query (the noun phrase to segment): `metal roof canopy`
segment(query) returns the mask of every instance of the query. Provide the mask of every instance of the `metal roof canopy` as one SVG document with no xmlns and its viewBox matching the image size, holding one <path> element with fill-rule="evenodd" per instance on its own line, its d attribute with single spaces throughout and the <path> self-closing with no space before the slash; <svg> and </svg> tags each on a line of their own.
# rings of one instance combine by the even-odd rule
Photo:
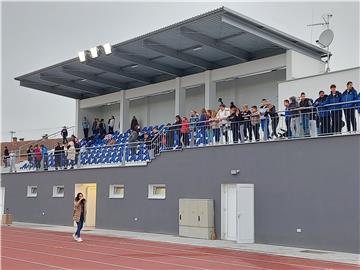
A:
<svg viewBox="0 0 360 270">
<path fill-rule="evenodd" d="M 102 55 L 95 59 L 90 59 L 82 63 L 76 58 L 14 78 L 20 81 L 20 85 L 42 91 L 77 99 L 83 99 L 88 98 L 168 80 L 179 77 L 254 60 L 284 53 L 289 49 L 291 49 L 320 60 L 327 52 L 323 49 L 277 30 L 227 8 L 223 7 L 152 32 L 112 46 L 112 53 L 108 55 Z"/>
</svg>

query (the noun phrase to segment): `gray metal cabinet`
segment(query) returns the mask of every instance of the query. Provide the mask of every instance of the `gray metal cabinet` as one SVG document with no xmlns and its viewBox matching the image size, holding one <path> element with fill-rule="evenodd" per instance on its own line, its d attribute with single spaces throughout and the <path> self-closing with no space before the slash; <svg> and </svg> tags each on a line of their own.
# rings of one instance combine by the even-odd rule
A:
<svg viewBox="0 0 360 270">
<path fill-rule="evenodd" d="M 214 238 L 215 234 L 214 223 L 214 200 L 208 199 L 179 199 L 179 235 L 182 236 L 198 238 L 205 239 L 209 239 Z"/>
</svg>

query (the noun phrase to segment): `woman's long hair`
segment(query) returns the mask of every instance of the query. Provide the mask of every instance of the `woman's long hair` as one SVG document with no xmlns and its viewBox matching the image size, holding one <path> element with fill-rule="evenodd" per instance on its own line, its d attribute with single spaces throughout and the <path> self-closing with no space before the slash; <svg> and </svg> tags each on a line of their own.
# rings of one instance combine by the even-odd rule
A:
<svg viewBox="0 0 360 270">
<path fill-rule="evenodd" d="M 84 194 L 80 192 L 78 193 L 77 194 L 75 198 L 75 200 L 76 202 L 80 200 L 79 197 L 81 195 L 82 195 Z M 85 200 L 85 199 L 84 198 L 84 200 Z"/>
</svg>

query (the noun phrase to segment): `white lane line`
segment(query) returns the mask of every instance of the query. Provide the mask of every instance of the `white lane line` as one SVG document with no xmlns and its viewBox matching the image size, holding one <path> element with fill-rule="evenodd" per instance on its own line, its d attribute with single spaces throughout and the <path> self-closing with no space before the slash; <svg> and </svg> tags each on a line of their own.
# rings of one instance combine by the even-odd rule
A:
<svg viewBox="0 0 360 270">
<path fill-rule="evenodd" d="M 57 269 L 68 270 L 73 270 L 70 268 L 65 268 L 52 265 L 41 263 L 38 262 L 25 260 L 12 257 L 6 256 L 1 256 L 2 258 L 6 258 L 6 259 L 18 261 L 22 262 L 26 262 L 27 263 L 39 265 L 53 268 Z"/>
<path fill-rule="evenodd" d="M 175 266 L 185 267 L 188 268 L 206 270 L 211 270 L 208 268 L 201 267 L 195 266 L 185 265 L 176 263 L 164 262 L 153 260 L 139 258 L 135 258 L 130 256 L 123 255 L 115 253 L 109 253 L 94 251 L 84 249 L 76 248 L 71 248 L 62 246 L 62 247 L 55 246 L 51 246 L 51 247 L 59 249 L 72 250 L 85 252 L 90 253 L 103 255 L 108 256 L 115 256 L 135 260 L 154 263 L 159 264 L 165 264 Z M 85 246 L 98 247 L 103 247 L 110 248 L 109 246 L 93 245 L 82 242 L 80 245 L 82 246 L 87 245 Z M 4 240 L 5 242 L 16 243 L 24 244 L 24 241 Z M 49 245 L 37 243 L 32 243 L 30 242 L 26 244 L 49 247 Z M 68 244 L 69 242 L 58 241 L 54 240 L 48 240 L 51 241 L 55 241 L 58 243 L 64 243 Z M 150 252 L 144 252 L 146 253 L 154 255 L 164 255 L 162 254 L 157 254 Z M 126 251 L 128 251 L 128 249 L 124 248 L 117 248 L 113 247 L 112 249 L 122 249 Z M 44 240 L 45 239 L 41 238 L 31 237 L 31 238 Z M 140 251 L 139 255 L 143 252 Z M 30 237 L 25 236 L 25 237 L 30 238 Z M 137 250 L 132 250 L 138 252 Z"/>
<path fill-rule="evenodd" d="M 115 237 L 113 241 L 109 241 L 98 239 L 102 237 L 102 236 L 87 234 L 89 236 L 95 236 L 95 240 L 105 243 L 119 243 L 126 244 L 134 246 L 155 248 L 162 249 L 187 252 L 196 255 L 202 254 L 214 256 L 216 261 L 219 257 L 237 259 L 236 254 L 230 255 L 219 254 L 201 251 L 196 251 L 185 249 L 176 248 L 168 247 L 160 247 L 155 245 L 138 244 L 126 242 L 126 240 L 131 241 L 138 241 L 153 242 L 150 240 L 133 239 L 123 238 L 125 237 L 119 238 Z M 303 267 L 322 270 L 326 270 L 327 268 L 316 266 L 305 265 L 296 263 L 292 263 L 282 262 L 272 260 L 264 259 L 258 259 L 250 258 L 246 257 L 246 254 L 239 254 L 245 256 L 244 259 L 251 261 L 258 262 L 263 262 L 277 264 L 286 265 L 294 267 Z M 229 250 L 218 248 L 214 248 L 216 249 L 225 250 L 231 252 L 240 252 L 256 255 L 268 256 L 272 258 L 277 258 L 304 260 L 316 261 L 317 260 L 312 259 L 308 259 L 293 257 L 278 255 L 259 253 L 257 252 L 245 251 Z M 318 259 L 319 263 L 328 264 L 333 267 L 335 265 L 343 266 L 347 264 L 342 263 L 327 261 L 323 261 L 319 260 Z M 38 232 L 40 231 L 35 229 L 36 233 L 29 232 L 32 234 L 49 235 L 52 231 L 46 231 L 49 233 L 43 232 Z M 194 258 L 184 257 L 189 259 L 205 261 L 214 262 L 209 260 Z M 63 236 L 58 234 L 56 235 L 63 238 L 67 238 L 67 236 Z M 192 248 L 199 248 L 196 246 L 187 245 Z M 153 241 L 154 242 L 164 243 L 165 242 Z M 21 233 L 28 235 L 28 233 L 20 232 Z M 120 241 L 125 239 L 125 243 Z M 112 248 L 114 247 L 108 246 L 102 246 Z M 175 244 L 178 245 L 185 245 L 187 244 Z M 31 231 L 31 229 L 26 229 L 27 231 Z M 64 232 L 60 232 L 58 233 L 64 234 Z M 170 245 L 173 243 L 165 243 Z M 348 265 L 353 266 L 352 263 Z M 175 254 L 170 256 L 176 256 Z M 115 239 L 121 240 L 117 241 Z"/>
<path fill-rule="evenodd" d="M 193 260 L 211 263 L 216 263 L 226 265 L 247 267 L 262 270 L 272 270 L 269 268 L 267 268 L 249 265 L 251 263 L 249 262 L 245 262 L 231 263 L 198 258 L 188 257 L 180 255 L 167 254 L 151 251 L 153 252 L 145 251 L 140 251 L 136 249 L 132 249 L 127 247 L 116 247 L 103 245 L 93 244 L 82 243 L 82 245 L 105 248 L 121 250 L 140 252 L 139 255 L 142 253 L 157 255 L 180 258 L 183 259 Z M 290 264 L 286 263 L 286 265 L 289 265 L 294 267 L 309 268 L 314 268 L 322 270 L 326 269 L 324 268 L 316 267 L 300 265 Z M 37 237 L 25 236 L 26 237 L 34 239 L 39 239 L 48 241 L 48 239 L 42 238 Z M 197 252 L 193 252 L 188 250 L 184 250 L 176 249 L 178 251 L 189 252 L 194 254 Z M 283 264 L 281 263 L 275 262 L 271 262 L 271 263 L 276 264 Z M 236 257 L 228 256 L 234 259 L 238 259 Z M 261 260 L 261 262 L 268 262 L 270 261 Z M 49 238 L 49 241 L 54 241 L 58 242 L 60 241 L 54 240 L 50 240 Z M 250 259 L 250 260 L 254 261 L 258 261 L 260 260 Z M 208 253 L 214 256 L 216 256 L 216 254 Z M 111 242 L 112 244 L 116 244 L 116 242 Z M 246 263 L 246 265 L 242 264 L 240 263 Z M 11 237 L 16 237 L 16 235 L 15 235 Z M 63 243 L 68 243 L 68 241 L 67 241 Z M 154 248 L 158 248 L 155 245 Z M 144 245 L 148 247 L 150 246 Z"/>
<path fill-rule="evenodd" d="M 58 257 L 62 258 L 71 259 L 89 262 L 101 264 L 105 265 L 118 267 L 136 270 L 145 270 L 142 268 L 136 268 L 132 267 L 124 266 L 117 264 L 108 263 L 94 260 L 83 259 L 76 257 L 60 255 L 51 253 L 36 251 L 34 251 L 26 249 L 16 248 L 10 247 L 6 247 L 6 249 L 11 249 L 19 251 L 34 253 L 39 254 L 48 255 L 54 257 Z"/>
<path fill-rule="evenodd" d="M 246 257 L 246 254 L 240 254 L 247 260 L 257 262 L 262 262 L 278 264 L 291 266 L 304 267 L 323 270 L 327 268 L 316 266 L 310 266 L 296 263 L 278 262 L 280 261 L 271 260 L 270 258 L 280 258 L 298 260 L 308 260 L 313 262 L 317 261 L 323 264 L 329 264 L 330 268 L 336 265 L 343 266 L 347 264 L 343 263 L 313 259 L 294 257 L 282 255 L 278 255 L 262 253 L 258 252 L 235 250 L 230 250 L 218 248 L 213 248 L 227 251 L 232 252 L 246 253 L 256 255 L 266 256 L 271 257 L 268 259 L 258 259 L 250 258 Z M 196 251 L 185 249 L 176 248 L 170 247 L 160 247 L 152 245 L 130 243 L 126 241 L 137 241 L 154 242 L 163 243 L 171 245 L 183 245 L 188 246 L 192 248 L 205 248 L 202 246 L 195 246 L 187 244 L 180 244 L 174 243 L 164 242 L 153 240 L 131 239 L 124 237 L 113 237 L 114 241 L 97 240 L 106 243 L 119 243 L 115 239 L 121 240 L 125 240 L 125 243 L 129 245 L 163 249 L 177 251 L 184 251 L 195 254 L 193 255 L 204 254 L 214 256 L 216 260 L 220 257 L 227 258 L 237 259 L 236 254 L 230 255 L 219 254 L 201 251 Z M 27 231 L 35 230 L 36 234 L 45 235 L 51 234 L 51 232 L 55 232 L 63 234 L 67 232 L 54 231 L 46 230 L 46 232 L 41 232 L 40 233 L 41 229 L 33 229 L 23 228 Z M 99 235 L 85 234 L 89 236 L 93 236 L 97 239 L 103 237 Z M 67 238 L 58 234 L 56 234 L 60 237 Z M 351 266 L 355 266 L 357 265 L 349 264 Z M 106 238 L 110 238 L 109 236 L 105 236 Z M 205 247 L 210 249 L 213 247 Z M 27 233 L 22 232 L 26 235 Z M 195 257 L 191 259 L 196 259 Z"/>
</svg>

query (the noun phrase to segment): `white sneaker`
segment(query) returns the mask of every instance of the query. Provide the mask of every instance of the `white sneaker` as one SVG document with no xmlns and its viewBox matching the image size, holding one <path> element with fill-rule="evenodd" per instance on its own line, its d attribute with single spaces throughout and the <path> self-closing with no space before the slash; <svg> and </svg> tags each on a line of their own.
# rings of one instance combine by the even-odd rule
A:
<svg viewBox="0 0 360 270">
<path fill-rule="evenodd" d="M 77 235 L 76 237 L 75 233 L 71 236 L 75 239 L 73 240 L 77 240 Z"/>
<path fill-rule="evenodd" d="M 82 237 L 76 239 L 77 242 L 81 242 L 84 241 L 80 238 Z"/>
</svg>

